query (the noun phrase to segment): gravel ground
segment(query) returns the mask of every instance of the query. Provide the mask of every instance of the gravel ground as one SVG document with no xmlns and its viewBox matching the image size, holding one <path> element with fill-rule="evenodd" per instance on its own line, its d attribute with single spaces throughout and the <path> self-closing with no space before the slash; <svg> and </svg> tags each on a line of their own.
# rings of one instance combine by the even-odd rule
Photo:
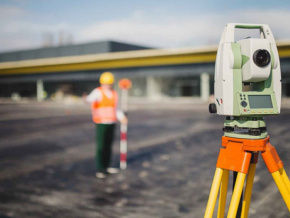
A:
<svg viewBox="0 0 290 218">
<path fill-rule="evenodd" d="M 29 102 L 17 103 L 0 103 L 0 218 L 19 217 L 138 217 L 203 217 L 213 176 L 221 142 L 223 117 L 209 114 L 205 104 L 187 105 L 180 110 L 180 105 L 165 107 L 137 107 L 129 113 L 129 124 L 128 135 L 129 139 L 128 168 L 116 175 L 112 175 L 103 180 L 95 179 L 94 156 L 95 149 L 94 134 L 94 126 L 91 121 L 89 107 L 82 105 L 65 105 L 48 102 L 42 103 Z M 278 190 L 260 156 L 257 167 L 249 217 L 281 218 L 290 217 L 287 209 Z M 280 115 L 266 118 L 272 144 L 277 150 L 284 163 L 286 171 L 290 176 L 290 157 L 289 146 L 290 136 L 289 132 L 290 110 L 285 108 Z M 116 131 L 113 165 L 118 167 L 119 131 Z M 229 201 L 231 193 L 227 192 Z"/>
</svg>

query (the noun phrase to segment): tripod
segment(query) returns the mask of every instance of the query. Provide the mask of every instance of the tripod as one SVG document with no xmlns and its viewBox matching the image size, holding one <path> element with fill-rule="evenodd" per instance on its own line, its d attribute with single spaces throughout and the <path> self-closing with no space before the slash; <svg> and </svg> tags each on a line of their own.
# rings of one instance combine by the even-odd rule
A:
<svg viewBox="0 0 290 218">
<path fill-rule="evenodd" d="M 242 204 L 241 217 L 244 218 L 248 217 L 248 213 L 250 204 L 255 171 L 259 153 L 260 153 L 280 192 L 289 211 L 290 211 L 290 184 L 289 179 L 283 167 L 283 163 L 280 158 L 275 148 L 269 143 L 269 135 L 265 138 L 259 138 L 259 136 L 252 137 L 251 135 L 244 135 L 240 136 L 239 134 L 232 133 L 228 134 L 226 132 L 222 139 L 222 146 L 225 148 L 221 148 L 220 151 L 216 166 L 217 167 L 215 173 L 204 217 L 207 218 L 212 218 L 219 190 L 220 188 L 218 211 L 217 218 L 223 218 L 225 214 L 225 210 L 229 175 L 229 171 L 233 171 L 238 173 L 229 208 L 227 218 L 236 218 L 238 208 L 243 190 L 244 181 L 246 180 L 246 184 L 244 198 Z M 261 135 L 261 129 L 256 129 L 256 135 Z M 233 127 L 227 127 L 223 130 L 229 129 L 233 132 Z M 262 131 L 267 135 L 265 126 Z M 227 135 L 234 136 L 238 137 L 228 137 Z"/>
</svg>

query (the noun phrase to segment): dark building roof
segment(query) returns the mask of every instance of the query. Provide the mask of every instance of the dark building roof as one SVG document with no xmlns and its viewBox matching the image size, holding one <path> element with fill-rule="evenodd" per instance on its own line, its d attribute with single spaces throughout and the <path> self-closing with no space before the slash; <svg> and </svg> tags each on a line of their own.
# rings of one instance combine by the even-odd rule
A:
<svg viewBox="0 0 290 218">
<path fill-rule="evenodd" d="M 140 46 L 136 45 L 118 42 L 112 41 L 99 41 L 101 42 L 96 42 L 80 44 L 72 45 L 67 45 L 55 47 L 47 47 L 43 48 L 26 50 L 1 53 L 0 54 L 0 62 L 5 62 L 16 61 L 27 60 L 57 57 L 74 56 L 92 54 L 106 53 L 124 51 L 140 50 L 147 49 L 151 49 L 148 47 Z"/>
</svg>

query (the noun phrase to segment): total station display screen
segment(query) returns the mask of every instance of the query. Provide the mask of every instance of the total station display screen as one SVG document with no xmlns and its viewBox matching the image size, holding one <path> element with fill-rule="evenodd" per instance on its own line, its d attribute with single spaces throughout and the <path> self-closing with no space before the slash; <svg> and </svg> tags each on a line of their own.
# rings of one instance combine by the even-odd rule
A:
<svg viewBox="0 0 290 218">
<path fill-rule="evenodd" d="M 271 100 L 271 96 L 269 95 L 250 95 L 248 96 L 250 107 L 251 108 L 255 109 L 256 108 L 273 108 L 272 102 Z"/>
</svg>

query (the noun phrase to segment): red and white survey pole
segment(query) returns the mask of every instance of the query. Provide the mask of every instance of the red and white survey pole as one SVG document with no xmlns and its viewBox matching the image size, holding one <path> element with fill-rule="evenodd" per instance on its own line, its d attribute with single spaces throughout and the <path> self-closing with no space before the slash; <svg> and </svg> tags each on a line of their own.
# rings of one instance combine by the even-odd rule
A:
<svg viewBox="0 0 290 218">
<path fill-rule="evenodd" d="M 120 136 L 120 168 L 122 169 L 126 169 L 127 167 L 127 123 L 121 123 L 120 128 L 121 131 Z M 127 117 L 128 109 L 128 91 L 131 87 L 132 84 L 130 80 L 125 78 L 120 80 L 118 85 L 121 90 L 121 109 Z"/>
</svg>

